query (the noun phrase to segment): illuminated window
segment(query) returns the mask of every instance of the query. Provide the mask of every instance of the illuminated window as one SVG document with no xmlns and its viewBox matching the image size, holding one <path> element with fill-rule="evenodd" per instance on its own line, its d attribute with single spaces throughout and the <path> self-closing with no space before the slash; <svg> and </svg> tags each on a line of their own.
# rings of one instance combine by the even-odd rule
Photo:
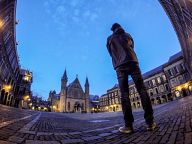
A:
<svg viewBox="0 0 192 144">
<path fill-rule="evenodd" d="M 150 88 L 152 85 L 151 81 L 148 81 L 148 84 Z"/>
<path fill-rule="evenodd" d="M 162 85 L 159 86 L 160 92 L 164 92 L 164 86 Z"/>
<path fill-rule="evenodd" d="M 160 76 L 159 78 L 158 76 L 157 81 L 160 85 L 161 81 Z"/>
<path fill-rule="evenodd" d="M 179 97 L 180 96 L 180 92 L 178 91 L 175 92 L 176 97 Z"/>
<path fill-rule="evenodd" d="M 189 88 L 190 91 L 192 91 L 192 85 L 190 85 Z"/>
<path fill-rule="evenodd" d="M 166 81 L 167 80 L 165 75 L 162 75 L 163 80 Z"/>
<path fill-rule="evenodd" d="M 30 82 L 32 77 L 30 73 L 25 73 L 24 78 L 23 79 L 28 82 Z"/>
<path fill-rule="evenodd" d="M 156 84 L 155 79 L 152 80 L 153 86 L 157 85 Z"/>
</svg>

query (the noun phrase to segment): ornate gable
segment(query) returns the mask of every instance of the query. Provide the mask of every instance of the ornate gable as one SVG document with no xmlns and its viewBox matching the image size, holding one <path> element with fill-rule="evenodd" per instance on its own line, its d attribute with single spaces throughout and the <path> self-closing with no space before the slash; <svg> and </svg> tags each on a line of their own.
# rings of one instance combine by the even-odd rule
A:
<svg viewBox="0 0 192 144">
<path fill-rule="evenodd" d="M 78 79 L 77 77 L 72 83 L 68 85 L 67 90 L 67 96 L 68 98 L 79 99 L 85 99 L 84 96 L 84 92 Z"/>
</svg>

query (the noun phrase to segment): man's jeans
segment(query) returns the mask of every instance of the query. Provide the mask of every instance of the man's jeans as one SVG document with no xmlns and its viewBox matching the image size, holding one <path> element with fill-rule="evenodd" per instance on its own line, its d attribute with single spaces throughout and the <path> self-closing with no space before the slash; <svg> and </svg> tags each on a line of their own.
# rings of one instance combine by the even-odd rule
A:
<svg viewBox="0 0 192 144">
<path fill-rule="evenodd" d="M 122 110 L 124 115 L 125 125 L 126 126 L 132 126 L 132 124 L 134 121 L 133 115 L 132 112 L 131 103 L 129 97 L 129 91 L 128 78 L 129 74 L 132 78 L 134 82 L 141 99 L 142 106 L 144 110 L 144 117 L 146 121 L 147 125 L 152 124 L 154 118 L 153 117 L 153 111 L 150 99 L 146 90 L 141 73 L 139 66 L 137 63 L 129 63 L 131 64 L 126 64 L 121 66 L 116 69 L 121 95 Z"/>
</svg>

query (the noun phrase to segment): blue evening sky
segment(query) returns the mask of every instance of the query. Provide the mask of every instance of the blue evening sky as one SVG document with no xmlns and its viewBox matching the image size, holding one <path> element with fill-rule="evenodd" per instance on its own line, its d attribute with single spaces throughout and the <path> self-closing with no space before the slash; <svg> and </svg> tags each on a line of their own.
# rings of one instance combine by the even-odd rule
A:
<svg viewBox="0 0 192 144">
<path fill-rule="evenodd" d="M 142 72 L 146 72 L 166 62 L 170 56 L 181 50 L 180 46 L 172 25 L 163 9 L 157 0 L 17 0 L 17 18 L 20 22 L 17 26 L 17 32 L 18 50 L 21 66 L 33 72 L 33 82 L 32 87 L 33 93 L 41 96 L 46 99 L 50 90 L 60 91 L 61 79 L 65 69 L 67 69 L 68 79 L 68 83 L 72 82 L 75 78 L 77 73 L 80 81 L 83 87 L 85 82 L 86 75 L 88 76 L 90 84 L 90 93 L 93 94 L 102 95 L 117 82 L 116 78 L 116 74 L 112 67 L 112 63 L 106 48 L 106 39 L 111 33 L 110 29 L 112 24 L 116 22 L 120 23 L 132 36 L 135 42 L 135 50 L 139 59 Z"/>
</svg>

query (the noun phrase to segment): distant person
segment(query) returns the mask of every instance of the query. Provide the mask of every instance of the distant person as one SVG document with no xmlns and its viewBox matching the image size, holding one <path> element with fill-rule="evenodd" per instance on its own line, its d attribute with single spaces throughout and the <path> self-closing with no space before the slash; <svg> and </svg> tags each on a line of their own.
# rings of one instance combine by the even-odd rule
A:
<svg viewBox="0 0 192 144">
<path fill-rule="evenodd" d="M 148 124 L 147 130 L 153 131 L 156 127 L 156 123 L 154 122 L 153 111 L 150 99 L 146 90 L 141 73 L 137 57 L 134 51 L 134 43 L 133 39 L 130 34 L 126 33 L 119 23 L 114 23 L 112 26 L 111 30 L 114 31 L 112 35 L 108 37 L 107 42 L 107 48 L 109 53 L 112 58 L 112 60 L 113 66 L 116 71 L 120 90 L 121 94 L 121 99 L 122 109 L 124 116 L 125 125 L 124 126 L 119 128 L 119 131 L 123 133 L 130 133 L 134 132 L 133 125 L 134 120 L 132 112 L 131 103 L 129 97 L 129 93 L 128 78 L 129 74 L 132 78 L 136 86 L 138 92 L 141 98 L 141 102 L 144 110 L 144 116 L 147 126 Z"/>
</svg>

